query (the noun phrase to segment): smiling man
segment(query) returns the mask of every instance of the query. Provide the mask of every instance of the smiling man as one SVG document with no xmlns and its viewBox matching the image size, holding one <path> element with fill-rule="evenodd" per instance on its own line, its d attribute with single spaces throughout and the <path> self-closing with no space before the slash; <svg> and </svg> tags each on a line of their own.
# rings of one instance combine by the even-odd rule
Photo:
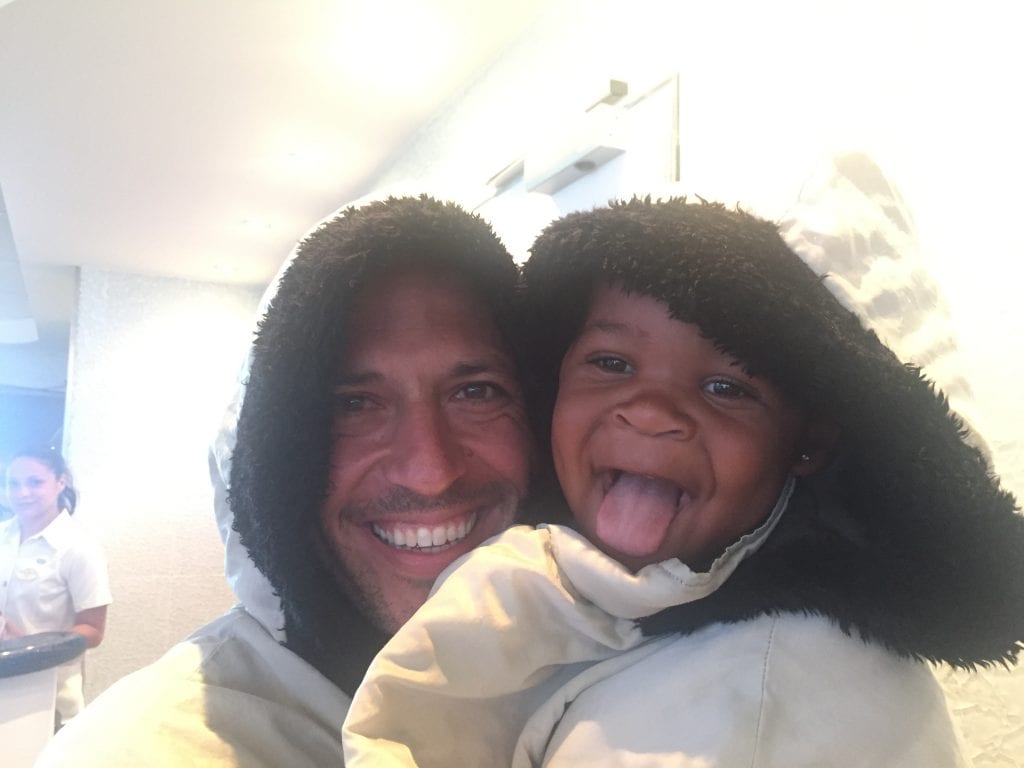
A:
<svg viewBox="0 0 1024 768">
<path fill-rule="evenodd" d="M 240 538 L 281 599 L 288 645 L 344 690 L 354 690 L 374 653 L 425 599 L 435 577 L 457 557 L 508 526 L 526 492 L 530 441 L 516 361 L 509 345 L 517 269 L 486 223 L 456 207 L 427 199 L 402 198 L 349 211 L 308 238 L 281 283 L 256 340 L 250 379 L 240 415 L 230 478 L 230 500 Z"/>
<path fill-rule="evenodd" d="M 453 561 L 511 524 L 527 492 L 533 449 L 512 335 L 517 268 L 487 223 L 456 206 L 423 197 L 395 198 L 344 211 L 301 242 L 268 307 L 253 344 L 250 372 L 235 425 L 232 413 L 219 445 L 234 445 L 227 471 L 233 530 L 226 530 L 229 578 L 242 603 L 148 666 L 110 687 L 52 742 L 39 765 L 188 765 L 309 766 L 342 764 L 340 728 L 354 690 L 376 651 L 425 599 L 436 577 Z M 244 548 L 241 565 L 232 548 L 240 541 Z"/>
<path fill-rule="evenodd" d="M 324 536 L 335 556 L 327 558 L 343 589 L 361 611 L 388 633 L 395 631 L 423 603 L 438 573 L 455 559 L 510 525 L 527 486 L 528 446 L 525 412 L 516 368 L 490 312 L 467 279 L 454 272 L 434 274 L 415 268 L 396 276 L 376 275 L 354 301 L 349 341 L 340 357 L 335 387 L 334 434 L 330 475 L 332 485 L 320 513 Z"/>
</svg>

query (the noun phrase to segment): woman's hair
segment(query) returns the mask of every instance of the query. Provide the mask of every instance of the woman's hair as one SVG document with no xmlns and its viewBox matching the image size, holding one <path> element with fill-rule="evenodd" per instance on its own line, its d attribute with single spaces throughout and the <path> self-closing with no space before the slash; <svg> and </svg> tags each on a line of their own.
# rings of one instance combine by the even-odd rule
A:
<svg viewBox="0 0 1024 768">
<path fill-rule="evenodd" d="M 73 514 L 77 504 L 78 494 L 74 487 L 71 472 L 65 460 L 59 451 L 54 447 L 31 446 L 23 448 L 13 453 L 8 464 L 19 458 L 30 458 L 46 465 L 54 474 L 56 478 L 65 480 L 65 487 L 58 498 L 58 506 L 62 509 L 66 509 L 69 514 Z"/>
</svg>

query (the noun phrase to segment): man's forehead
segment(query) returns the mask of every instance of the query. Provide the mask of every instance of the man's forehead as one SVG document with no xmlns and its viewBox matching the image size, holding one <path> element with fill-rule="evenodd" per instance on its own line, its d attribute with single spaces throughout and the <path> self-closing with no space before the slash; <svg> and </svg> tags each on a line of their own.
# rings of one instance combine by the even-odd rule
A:
<svg viewBox="0 0 1024 768">
<path fill-rule="evenodd" d="M 492 313 L 484 290 L 469 277 L 449 268 L 431 272 L 422 266 L 387 272 L 380 272 L 370 277 L 354 296 L 350 321 L 354 324 L 380 321 L 404 307 L 445 308 L 473 310 L 487 316 L 493 321 Z"/>
<path fill-rule="evenodd" d="M 482 376 L 516 377 L 515 367 L 508 355 L 500 351 L 486 357 L 467 360 L 454 359 L 449 361 L 436 358 L 437 367 L 419 369 L 425 374 L 431 373 L 454 379 L 461 379 Z M 350 356 L 342 358 L 334 383 L 340 386 L 351 386 L 368 385 L 382 382 L 388 378 L 391 368 L 385 355 L 368 356 Z M 411 366 L 401 366 L 401 370 L 408 370 Z"/>
<path fill-rule="evenodd" d="M 356 298 L 348 321 L 347 342 L 338 360 L 344 377 L 363 377 L 382 367 L 390 367 L 406 363 L 453 375 L 465 375 L 492 370 L 501 371 L 513 367 L 510 355 L 499 331 L 492 309 L 469 281 L 454 274 L 433 274 L 418 271 L 389 276 L 382 276 L 368 283 Z"/>
</svg>

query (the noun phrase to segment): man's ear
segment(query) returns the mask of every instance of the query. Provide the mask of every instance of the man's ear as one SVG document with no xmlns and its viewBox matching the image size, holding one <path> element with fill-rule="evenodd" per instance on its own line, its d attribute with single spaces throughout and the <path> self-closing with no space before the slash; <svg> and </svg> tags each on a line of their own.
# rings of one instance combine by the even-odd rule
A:
<svg viewBox="0 0 1024 768">
<path fill-rule="evenodd" d="M 810 475 L 826 466 L 831 460 L 840 435 L 839 425 L 832 419 L 827 417 L 813 416 L 808 421 L 802 438 L 797 444 L 797 454 L 792 466 L 792 474 L 797 477 L 804 477 Z"/>
</svg>

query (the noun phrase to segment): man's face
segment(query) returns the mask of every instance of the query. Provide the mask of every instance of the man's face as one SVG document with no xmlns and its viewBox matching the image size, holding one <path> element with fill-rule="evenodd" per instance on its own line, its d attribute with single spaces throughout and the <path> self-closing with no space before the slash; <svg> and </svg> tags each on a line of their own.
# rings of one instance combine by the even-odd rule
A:
<svg viewBox="0 0 1024 768">
<path fill-rule="evenodd" d="M 335 383 L 334 438 L 329 492 L 320 514 L 341 586 L 384 631 L 394 632 L 423 603 L 437 575 L 454 560 L 510 525 L 527 488 L 531 446 L 522 394 L 514 363 L 504 346 L 489 310 L 456 276 L 412 273 L 373 280 L 358 294 L 350 319 L 349 338 Z"/>
</svg>

